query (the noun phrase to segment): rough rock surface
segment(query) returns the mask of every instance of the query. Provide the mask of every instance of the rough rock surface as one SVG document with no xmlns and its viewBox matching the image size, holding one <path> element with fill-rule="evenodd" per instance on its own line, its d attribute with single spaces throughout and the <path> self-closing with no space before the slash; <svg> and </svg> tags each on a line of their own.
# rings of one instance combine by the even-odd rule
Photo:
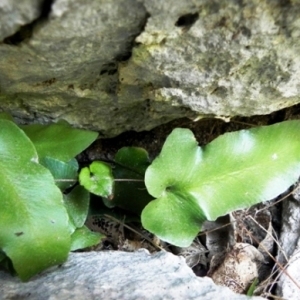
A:
<svg viewBox="0 0 300 300">
<path fill-rule="evenodd" d="M 224 260 L 217 270 L 214 271 L 211 277 L 216 284 L 218 284 L 229 287 L 234 291 L 238 293 L 246 293 L 249 288 L 253 282 L 259 275 L 258 270 L 260 266 L 263 261 L 263 256 L 256 248 L 251 245 L 244 243 L 236 243 L 232 249 L 227 253 Z"/>
<path fill-rule="evenodd" d="M 41 15 L 42 10 L 42 6 L 43 0 L 25 0 L 21 1 L 17 0 L 2 0 L 0 3 L 0 14 L 1 18 L 0 37 L 0 41 L 7 37 L 13 34 L 19 30 L 21 26 L 25 25 L 32 22 Z"/>
<path fill-rule="evenodd" d="M 280 278 L 278 286 L 278 294 L 284 299 L 288 299 L 292 300 L 295 299 L 300 299 L 300 272 L 299 268 L 300 258 L 300 242 L 298 238 L 298 243 L 297 247 L 290 257 L 289 258 L 289 262 L 286 268 L 285 267 L 285 272 L 282 272 Z"/>
<path fill-rule="evenodd" d="M 66 0 L 46 1 L 51 7 L 40 7 L 41 1 L 24 1 L 24 5 L 16 6 L 16 0 L 0 2 L 0 35 L 3 41 L 0 45 L 0 108 L 13 112 L 15 116 L 26 121 L 47 122 L 62 118 L 77 126 L 99 129 L 103 136 L 112 136 L 124 131 L 149 129 L 173 119 L 185 116 L 194 117 L 198 114 L 206 116 L 248 116 L 256 114 L 265 114 L 300 102 L 299 92 L 300 62 L 300 27 L 299 23 L 300 1 L 264 0 L 235 1 L 199 0 L 176 1 L 144 0 L 103 0 L 88 2 L 81 0 Z M 17 31 L 20 26 L 27 22 L 26 26 Z M 17 33 L 7 37 L 13 30 Z M 29 2 L 32 8 L 28 12 Z"/>
<path fill-rule="evenodd" d="M 165 252 L 162 252 L 152 255 L 142 250 L 134 253 L 118 252 L 98 252 L 76 253 L 71 254 L 67 263 L 53 270 L 45 272 L 41 275 L 37 276 L 27 283 L 21 283 L 17 278 L 13 278 L 4 272 L 0 272 L 0 300 L 17 299 L 26 299 L 37 300 L 44 299 L 59 300 L 76 299 L 122 299 L 126 300 L 141 299 L 200 299 L 204 300 L 219 299 L 221 294 L 223 299 L 231 299 L 240 300 L 250 298 L 246 296 L 235 294 L 227 288 L 214 285 L 211 279 L 196 277 L 191 270 L 185 263 L 184 259 Z M 254 297 L 250 299 L 264 299 L 259 297 Z"/>
<path fill-rule="evenodd" d="M 280 242 L 279 252 L 277 258 L 280 264 L 285 267 L 285 271 L 280 271 L 280 275 L 277 286 L 277 294 L 285 299 L 300 299 L 300 271 L 299 267 L 300 259 L 300 225 L 299 221 L 300 211 L 300 187 L 299 183 L 295 185 L 296 189 L 290 197 L 283 202 L 282 221 L 282 225 L 279 242 Z"/>
</svg>

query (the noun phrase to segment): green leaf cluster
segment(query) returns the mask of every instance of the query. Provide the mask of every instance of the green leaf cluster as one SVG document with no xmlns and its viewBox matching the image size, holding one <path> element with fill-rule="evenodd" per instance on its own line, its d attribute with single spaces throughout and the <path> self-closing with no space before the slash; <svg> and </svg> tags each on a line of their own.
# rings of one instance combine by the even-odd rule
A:
<svg viewBox="0 0 300 300">
<path fill-rule="evenodd" d="M 151 164 L 147 159 L 147 154 L 138 149 L 126 148 L 120 150 L 115 159 L 116 164 L 115 169 L 101 162 L 95 162 L 80 174 L 80 181 L 87 189 L 107 199 L 103 201 L 108 207 L 118 206 L 141 214 L 142 226 L 163 240 L 180 247 L 189 246 L 200 230 L 204 221 L 208 220 L 212 221 L 235 210 L 249 207 L 257 203 L 272 199 L 290 187 L 298 178 L 300 174 L 300 121 L 287 121 L 278 124 L 223 134 L 204 147 L 199 147 L 193 134 L 189 129 L 177 128 L 169 135 L 159 155 Z M 136 186 L 135 179 L 144 177 L 145 185 Z M 118 180 L 128 178 L 126 185 L 117 187 Z"/>
<path fill-rule="evenodd" d="M 90 244 L 96 240 L 94 233 L 92 238 L 87 234 L 84 225 L 87 214 L 89 202 L 89 193 L 80 186 L 73 188 L 70 193 L 66 195 L 62 192 L 73 186 L 77 179 L 78 165 L 74 157 L 91 144 L 97 137 L 97 133 L 73 128 L 66 124 L 36 125 L 28 125 L 19 127 L 6 115 L 1 114 L 0 119 L 0 251 L 0 263 L 9 259 L 14 269 L 22 280 L 26 280 L 35 274 L 51 266 L 59 264 L 65 261 L 70 251 Z M 89 236 L 84 240 L 82 236 Z"/>
<path fill-rule="evenodd" d="M 74 157 L 91 144 L 97 137 L 97 133 L 73 128 L 64 123 L 45 125 L 29 125 L 18 127 L 9 116 L 0 114 L 0 264 L 14 268 L 21 279 L 25 280 L 46 268 L 64 262 L 68 256 L 68 252 L 93 245 L 99 242 L 101 235 L 92 232 L 84 226 L 90 206 L 89 192 L 101 196 L 107 208 L 117 207 L 140 216 L 143 226 L 161 239 L 177 246 L 184 247 L 190 245 L 199 232 L 204 221 L 208 220 L 212 221 L 235 210 L 249 207 L 254 204 L 274 198 L 284 191 L 297 180 L 300 174 L 300 121 L 291 121 L 224 134 L 204 147 L 199 146 L 192 132 L 187 129 L 177 128 L 167 138 L 159 156 L 150 162 L 147 151 L 136 147 L 124 147 L 118 151 L 113 161 L 107 162 L 95 161 L 79 172 L 79 185 L 75 185 L 78 177 L 78 163 Z"/>
</svg>

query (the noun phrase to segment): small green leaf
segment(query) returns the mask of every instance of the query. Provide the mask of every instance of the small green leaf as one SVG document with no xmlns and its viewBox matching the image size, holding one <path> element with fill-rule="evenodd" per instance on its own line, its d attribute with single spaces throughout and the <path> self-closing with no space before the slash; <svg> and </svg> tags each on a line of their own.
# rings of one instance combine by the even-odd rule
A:
<svg viewBox="0 0 300 300">
<path fill-rule="evenodd" d="M 95 141 L 98 135 L 96 132 L 79 129 L 72 128 L 71 126 L 60 123 L 58 124 L 42 125 L 38 124 L 28 125 L 21 126 L 21 127 L 34 144 L 40 158 L 45 157 L 51 157 L 61 161 L 68 162 L 78 154 L 88 147 L 93 141 Z"/>
<path fill-rule="evenodd" d="M 88 167 L 84 167 L 80 172 L 79 177 L 80 184 L 84 186 L 87 190 L 96 195 L 104 197 L 108 197 L 113 194 L 114 180 L 112 173 L 111 167 L 107 164 L 103 162 L 95 161 Z"/>
<path fill-rule="evenodd" d="M 40 159 L 40 163 L 48 169 L 49 169 L 53 176 L 55 180 L 57 186 L 63 191 L 73 186 L 76 182 L 78 174 L 78 164 L 76 160 L 77 159 L 72 159 L 68 162 L 64 162 L 50 157 L 44 157 Z"/>
<path fill-rule="evenodd" d="M 198 147 L 197 143 L 191 131 L 187 129 L 175 129 L 168 137 L 160 154 L 147 169 L 145 176 L 145 182 L 149 193 L 156 198 L 154 206 L 151 201 L 145 208 L 142 214 L 142 222 L 145 228 L 159 237 L 181 247 L 188 246 L 195 236 L 196 228 L 200 229 L 204 219 L 213 220 L 232 211 L 249 207 L 257 203 L 274 198 L 284 191 L 297 180 L 300 174 L 300 121 L 287 121 L 278 124 L 223 134 L 203 148 Z M 182 222 L 185 228 L 190 221 L 192 229 L 183 231 L 176 235 L 176 231 L 180 228 Z M 157 223 L 164 224 L 169 221 L 169 227 L 158 226 Z M 161 209 L 166 214 L 161 214 Z"/>
<path fill-rule="evenodd" d="M 55 184 L 54 180 L 50 172 L 44 167 L 38 163 L 38 156 L 33 144 L 25 134 L 12 121 L 0 120 L 0 180 L 1 184 L 0 191 L 0 248 L 11 260 L 15 269 L 22 280 L 26 280 L 32 276 L 48 267 L 64 262 L 67 258 L 70 247 L 70 233 L 68 223 L 68 215 L 62 200 L 62 194 Z"/>
<path fill-rule="evenodd" d="M 64 197 L 64 202 L 70 218 L 75 227 L 79 228 L 83 226 L 86 220 L 88 214 L 90 195 L 89 197 L 89 192 L 81 186 L 78 185 L 68 194 Z"/>
<path fill-rule="evenodd" d="M 71 239 L 71 251 L 82 249 L 96 245 L 100 243 L 101 239 L 105 237 L 103 234 L 97 232 L 93 232 L 89 230 L 86 226 L 81 227 L 83 228 L 79 228 L 72 234 Z"/>
</svg>

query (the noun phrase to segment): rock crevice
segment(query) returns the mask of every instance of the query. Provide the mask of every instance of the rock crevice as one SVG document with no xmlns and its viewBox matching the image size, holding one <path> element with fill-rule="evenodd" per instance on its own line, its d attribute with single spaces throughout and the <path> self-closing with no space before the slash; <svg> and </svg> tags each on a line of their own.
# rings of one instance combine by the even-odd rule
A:
<svg viewBox="0 0 300 300">
<path fill-rule="evenodd" d="M 265 114 L 299 103 L 300 28 L 297 22 L 300 11 L 298 2 L 250 0 L 245 3 L 234 1 L 187 1 L 183 2 L 132 0 L 101 0 L 90 3 L 80 0 L 55 0 L 47 14 L 42 14 L 39 8 L 44 2 L 35 0 L 26 0 L 18 7 L 15 0 L 0 8 L 1 27 L 0 32 L 3 41 L 0 45 L 0 108 L 13 114 L 23 122 L 48 122 L 64 119 L 76 126 L 98 130 L 102 136 L 113 136 L 128 130 L 146 130 L 180 117 L 213 116 L 220 117 L 247 116 Z M 22 37 L 21 30 L 15 35 L 21 39 L 21 43 L 9 43 L 21 25 L 34 24 L 29 32 L 31 38 Z"/>
</svg>

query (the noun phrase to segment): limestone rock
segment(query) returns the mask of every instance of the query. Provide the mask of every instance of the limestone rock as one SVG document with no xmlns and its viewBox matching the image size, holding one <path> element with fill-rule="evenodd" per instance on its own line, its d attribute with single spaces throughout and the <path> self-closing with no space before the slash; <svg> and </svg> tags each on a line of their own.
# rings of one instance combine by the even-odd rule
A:
<svg viewBox="0 0 300 300">
<path fill-rule="evenodd" d="M 166 252 L 161 252 L 151 256 L 147 251 L 142 250 L 134 253 L 118 252 L 98 252 L 74 253 L 70 255 L 68 262 L 59 267 L 45 272 L 26 283 L 22 283 L 16 278 L 11 277 L 4 272 L 0 272 L 0 300 L 17 299 L 29 299 L 33 300 L 48 299 L 54 300 L 85 299 L 108 299 L 112 300 L 122 299 L 126 300 L 141 299 L 200 299 L 204 300 L 219 299 L 222 294 L 222 299 L 249 300 L 249 296 L 235 294 L 227 288 L 214 285 L 211 279 L 196 277 L 191 270 L 185 263 L 183 258 L 178 257 Z M 251 299 L 263 299 L 258 296 Z"/>
<path fill-rule="evenodd" d="M 13 34 L 19 30 L 21 26 L 25 25 L 28 23 L 30 23 L 40 16 L 42 10 L 42 6 L 43 0 L 25 0 L 21 1 L 15 0 L 2 0 L 0 3 L 0 14 L 1 18 L 0 35 L 0 41 L 7 37 Z"/>
<path fill-rule="evenodd" d="M 280 246 L 277 257 L 279 264 L 285 268 L 284 271 L 280 270 L 280 274 L 281 274 L 277 283 L 277 294 L 285 299 L 298 299 L 300 296 L 299 281 L 300 283 L 300 273 L 299 268 L 300 256 L 299 252 L 300 246 L 300 227 L 299 223 L 300 207 L 300 186 L 297 182 L 293 194 L 284 201 L 282 205 L 282 225 L 280 233 Z"/>
<path fill-rule="evenodd" d="M 101 129 L 111 133 L 122 132 L 121 126 L 126 123 L 129 114 L 128 110 L 118 104 L 118 98 L 116 94 L 118 86 L 118 62 L 127 58 L 130 53 L 133 41 L 140 32 L 146 20 L 146 11 L 142 5 L 133 0 L 107 0 L 88 2 L 81 0 L 61 0 L 53 2 L 49 15 L 41 20 L 36 20 L 29 36 L 23 40 L 16 42 L 13 37 L 0 46 L 0 96 L 1 106 L 4 110 L 13 111 L 15 116 L 29 121 L 44 122 L 60 119 L 64 119 L 77 126 Z M 131 107 L 132 103 L 127 103 L 126 107 Z"/>
<path fill-rule="evenodd" d="M 0 109 L 11 112 L 22 121 L 35 122 L 47 122 L 64 119 L 76 126 L 97 129 L 104 136 L 112 136 L 127 130 L 146 130 L 179 117 L 214 116 L 218 117 L 247 116 L 267 113 L 299 103 L 300 51 L 299 1 L 266 1 L 250 0 L 245 3 L 240 1 L 194 0 L 185 1 L 103 0 L 88 2 L 81 0 L 56 0 L 48 10 L 48 14 L 42 13 L 46 9 L 38 5 L 41 1 L 31 1 L 32 9 L 28 11 L 29 0 L 20 6 L 10 5 L 5 1 L 0 3 L 0 19 L 2 39 L 7 38 L 0 45 Z M 27 22 L 25 37 L 18 32 L 14 36 L 6 37 Z"/>
<path fill-rule="evenodd" d="M 251 245 L 244 243 L 236 243 L 233 247 L 226 255 L 221 265 L 215 270 L 211 276 L 215 283 L 228 287 L 234 291 L 240 293 L 246 293 L 249 288 L 254 280 L 259 277 L 258 270 L 260 266 L 263 261 L 263 256 L 256 248 Z"/>
<path fill-rule="evenodd" d="M 300 258 L 300 243 L 298 239 L 298 243 L 297 247 L 294 252 L 289 258 L 289 260 L 288 264 L 285 269 L 284 272 L 282 270 L 277 289 L 279 296 L 283 298 L 284 299 L 295 299 L 295 300 L 300 298 L 300 272 L 299 268 Z"/>
<path fill-rule="evenodd" d="M 297 24 L 300 9 L 299 2 L 265 1 L 249 1 L 245 3 L 237 1 L 187 1 L 183 3 L 171 6 L 169 2 L 156 0 L 144 2 L 151 16 L 143 33 L 136 40 L 141 44 L 134 49 L 132 58 L 120 73 L 124 83 L 135 84 L 141 86 L 151 83 L 152 87 L 150 94 L 153 101 L 168 101 L 171 105 L 187 107 L 204 115 L 229 116 L 240 115 L 247 116 L 255 114 L 265 114 L 291 104 L 299 102 L 298 75 L 293 71 L 300 61 L 297 53 L 300 45 L 297 37 L 300 32 L 300 28 Z"/>
</svg>

